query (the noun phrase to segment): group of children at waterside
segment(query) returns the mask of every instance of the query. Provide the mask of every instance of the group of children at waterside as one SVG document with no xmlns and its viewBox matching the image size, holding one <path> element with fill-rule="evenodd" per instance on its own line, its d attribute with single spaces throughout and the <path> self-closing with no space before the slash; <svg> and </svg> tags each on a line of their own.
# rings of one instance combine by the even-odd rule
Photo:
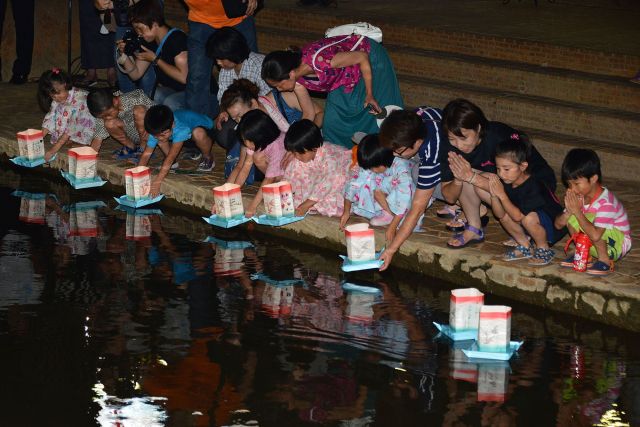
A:
<svg viewBox="0 0 640 427">
<path fill-rule="evenodd" d="M 157 105 L 140 91 L 113 95 L 108 89 L 88 93 L 72 87 L 70 77 L 59 68 L 45 72 L 40 79 L 39 96 L 49 110 L 42 125 L 54 145 L 46 152 L 47 161 L 67 142 L 92 146 L 97 151 L 109 135 L 122 145 L 113 156 L 147 165 L 157 145 L 166 156 L 156 177 L 152 180 L 151 195 L 158 195 L 163 180 L 176 164 L 184 143 L 191 139 L 197 149 L 189 156 L 200 161 L 198 171 L 213 170 L 212 143 L 213 139 L 227 150 L 226 181 L 241 185 L 262 179 L 262 185 L 282 180 L 291 182 L 297 217 L 308 213 L 337 217 L 343 229 L 353 215 L 363 217 L 376 226 L 386 226 L 386 248 L 382 254 L 383 270 L 389 267 L 395 253 L 418 226 L 434 198 L 447 203 L 437 214 L 453 218 L 448 227 L 458 231 L 446 244 L 453 250 L 483 242 L 488 207 L 510 237 L 503 259 L 510 261 L 527 259 L 529 264 L 540 266 L 551 263 L 555 255 L 552 246 L 566 234 L 585 233 L 593 244 L 587 274 L 606 275 L 631 246 L 630 227 L 624 208 L 609 189 L 604 187 L 597 153 L 579 148 L 568 151 L 560 174 L 567 189 L 563 204 L 556 196 L 556 175 L 525 134 L 504 124 L 487 120 L 480 108 L 465 99 L 452 100 L 443 110 L 427 107 L 404 111 L 398 83 L 388 54 L 378 42 L 356 35 L 325 38 L 296 51 L 276 51 L 265 56 L 250 52 L 240 33 L 229 27 L 216 31 L 207 45 L 208 53 L 221 67 L 218 97 L 222 112 L 214 119 L 202 114 Z M 308 90 L 328 92 L 324 109 L 310 98 Z M 263 197 L 260 190 L 244 212 L 253 217 Z M 560 265 L 573 266 L 573 256 Z"/>
</svg>

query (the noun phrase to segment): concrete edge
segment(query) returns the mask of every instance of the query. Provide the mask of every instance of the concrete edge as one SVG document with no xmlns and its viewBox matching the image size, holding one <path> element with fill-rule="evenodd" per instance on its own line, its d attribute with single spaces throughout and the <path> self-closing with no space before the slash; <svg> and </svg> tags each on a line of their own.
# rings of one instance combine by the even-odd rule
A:
<svg viewBox="0 0 640 427">
<path fill-rule="evenodd" d="M 607 277 L 594 279 L 572 271 L 561 269 L 557 264 L 537 269 L 497 260 L 493 252 L 475 248 L 454 250 L 439 244 L 409 239 L 394 258 L 394 267 L 444 280 L 462 287 L 476 287 L 486 292 L 557 311 L 593 320 L 628 330 L 640 331 L 640 291 L 638 278 L 617 274 Z M 345 251 L 343 233 L 339 231 L 337 218 L 314 216 L 303 221 L 283 227 L 266 227 L 255 225 L 261 233 L 301 242 L 336 251 L 336 255 Z M 188 212 L 206 215 L 213 201 L 212 189 L 195 186 L 185 177 L 168 176 L 163 183 L 162 190 L 168 200 L 164 205 L 171 205 Z M 124 180 L 122 164 L 112 160 L 101 160 L 98 165 L 98 174 L 113 185 L 124 188 Z M 17 154 L 16 142 L 0 136 L 0 151 L 11 157 Z M 67 154 L 61 151 L 55 161 L 50 164 L 51 169 L 60 170 L 67 167 Z M 383 230 L 376 230 L 377 242 L 384 242 Z M 243 193 L 246 202 L 251 196 L 251 189 Z M 498 244 L 488 242 L 483 245 Z"/>
</svg>

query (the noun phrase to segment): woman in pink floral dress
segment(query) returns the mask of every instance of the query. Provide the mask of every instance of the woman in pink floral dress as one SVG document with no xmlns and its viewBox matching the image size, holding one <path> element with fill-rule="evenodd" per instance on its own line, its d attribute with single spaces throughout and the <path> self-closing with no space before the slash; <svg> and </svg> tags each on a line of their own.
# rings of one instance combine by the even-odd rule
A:
<svg viewBox="0 0 640 427">
<path fill-rule="evenodd" d="M 43 73 L 39 80 L 38 97 L 41 108 L 49 110 L 44 119 L 42 126 L 45 135 L 50 134 L 53 146 L 45 153 L 45 160 L 49 161 L 68 141 L 83 145 L 90 145 L 94 134 L 95 126 L 95 119 L 90 113 L 86 104 L 87 92 L 72 86 L 71 79 L 67 73 L 59 69 L 55 68 Z"/>
<path fill-rule="evenodd" d="M 314 119 L 314 113 L 308 91 L 328 92 L 323 123 L 323 138 L 332 143 L 351 148 L 351 136 L 356 132 L 375 133 L 378 128 L 374 114 L 387 105 L 404 106 L 393 65 L 384 48 L 378 43 L 368 38 L 354 35 L 325 38 L 311 43 L 303 47 L 301 51 L 275 51 L 265 57 L 262 67 L 262 78 L 271 86 L 282 92 L 295 92 L 302 110 L 303 118 Z"/>
<path fill-rule="evenodd" d="M 308 213 L 316 213 L 327 216 L 341 216 L 343 211 L 343 191 L 351 163 L 351 151 L 339 146 L 323 141 L 319 128 L 311 121 L 306 118 L 291 125 L 285 137 L 285 147 L 287 151 L 292 152 L 294 158 L 285 169 L 284 178 L 291 183 L 294 195 L 295 216 L 302 216 Z"/>
</svg>

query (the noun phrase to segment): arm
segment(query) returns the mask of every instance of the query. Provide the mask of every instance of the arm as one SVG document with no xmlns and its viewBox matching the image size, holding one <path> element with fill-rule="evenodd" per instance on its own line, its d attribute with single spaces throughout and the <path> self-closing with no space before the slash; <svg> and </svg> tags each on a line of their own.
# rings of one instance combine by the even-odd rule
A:
<svg viewBox="0 0 640 427">
<path fill-rule="evenodd" d="M 145 47 L 143 45 L 142 48 L 145 52 L 149 52 L 152 56 L 152 61 L 155 60 L 158 67 L 162 72 L 174 80 L 182 84 L 186 84 L 188 71 L 188 60 L 187 51 L 184 51 L 174 57 L 175 66 L 166 62 L 161 58 L 155 56 L 155 54 Z M 137 54 L 136 57 L 140 58 L 142 54 Z"/>
<path fill-rule="evenodd" d="M 352 51 L 350 52 L 340 52 L 335 55 L 331 61 L 331 66 L 334 68 L 342 68 L 353 65 L 359 65 L 360 70 L 364 81 L 366 94 L 365 105 L 372 104 L 378 113 L 381 109 L 374 97 L 373 92 L 373 84 L 372 71 L 368 53 L 359 51 Z"/>
<path fill-rule="evenodd" d="M 161 184 L 164 179 L 169 172 L 182 147 L 184 142 L 175 142 L 170 145 L 169 153 L 166 155 L 158 174 L 151 184 L 150 194 L 153 198 L 158 195 L 160 191 Z M 144 155 L 147 151 L 145 149 Z"/>
<path fill-rule="evenodd" d="M 319 103 L 312 99 L 313 111 L 314 116 L 313 121 L 318 127 L 322 127 L 324 115 L 324 111 L 322 106 Z M 289 107 L 293 108 L 302 112 L 303 110 L 298 101 L 297 97 L 294 93 L 288 92 L 282 92 L 281 94 L 284 100 Z M 276 103 L 272 93 L 269 93 L 268 98 L 275 106 Z"/>
<path fill-rule="evenodd" d="M 263 199 L 262 189 L 261 191 L 262 186 L 270 184 L 276 181 L 276 178 L 273 177 L 269 178 L 265 178 L 262 182 L 262 184 L 260 188 L 249 205 L 245 210 L 245 216 L 249 218 L 255 215 L 257 208 Z"/>
<path fill-rule="evenodd" d="M 313 121 L 315 118 L 315 110 L 309 93 L 305 87 L 297 83 L 296 82 L 294 89 L 294 93 L 296 96 L 298 103 L 303 114 L 303 119 L 308 119 Z"/>
<path fill-rule="evenodd" d="M 600 240 L 605 229 L 600 227 L 597 227 L 587 219 L 582 210 L 582 201 L 573 191 L 569 190 L 565 196 L 565 203 L 566 209 L 569 215 L 574 215 L 583 231 L 590 239 L 594 243 Z"/>
<path fill-rule="evenodd" d="M 390 244 L 385 249 L 380 258 L 384 263 L 380 270 L 383 271 L 388 268 L 395 254 L 412 233 L 420 217 L 424 212 L 433 193 L 434 188 L 428 189 L 417 189 L 412 202 L 411 208 L 405 217 L 404 221 Z"/>
<path fill-rule="evenodd" d="M 307 199 L 295 209 L 295 216 L 304 216 L 317 202 L 317 201 L 309 199 Z"/>
<path fill-rule="evenodd" d="M 56 142 L 45 154 L 45 161 L 50 161 L 53 156 L 68 142 L 70 138 L 68 134 L 65 133 L 65 134 L 60 137 Z"/>
<path fill-rule="evenodd" d="M 339 226 L 340 230 L 344 231 L 344 229 L 350 217 L 350 213 L 352 205 L 352 202 L 346 198 L 344 198 L 344 204 L 343 213 L 340 219 L 340 224 Z"/>
<path fill-rule="evenodd" d="M 249 173 L 250 168 L 253 163 L 252 156 L 248 155 L 244 146 L 241 146 L 239 159 L 236 165 L 228 177 L 227 182 L 236 184 L 243 185 Z M 248 168 L 242 180 L 240 180 L 241 176 L 244 172 L 244 168 Z"/>
<path fill-rule="evenodd" d="M 492 207 L 495 214 L 499 219 L 503 218 L 506 213 L 513 221 L 520 223 L 524 217 L 521 210 L 511 202 L 506 193 L 499 177 L 493 174 L 488 177 L 489 187 L 489 191 L 491 195 Z"/>
<path fill-rule="evenodd" d="M 119 61 L 123 68 L 125 73 L 134 81 L 139 80 L 146 72 L 150 65 L 150 61 L 143 60 L 135 58 L 135 60 L 131 57 L 122 54 L 121 58 L 123 57 L 125 58 Z"/>
</svg>

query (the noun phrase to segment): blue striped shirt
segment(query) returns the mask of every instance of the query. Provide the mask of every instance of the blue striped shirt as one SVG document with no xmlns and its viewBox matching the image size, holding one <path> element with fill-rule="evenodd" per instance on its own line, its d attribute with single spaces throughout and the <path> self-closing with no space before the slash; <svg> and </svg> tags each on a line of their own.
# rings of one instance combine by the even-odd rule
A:
<svg viewBox="0 0 640 427">
<path fill-rule="evenodd" d="M 422 120 L 427 130 L 427 135 L 418 152 L 420 160 L 417 188 L 424 190 L 434 188 L 441 180 L 441 174 L 439 156 L 440 147 L 445 138 L 441 125 L 442 113 L 440 109 L 429 107 L 419 107 L 416 112 Z"/>
</svg>

